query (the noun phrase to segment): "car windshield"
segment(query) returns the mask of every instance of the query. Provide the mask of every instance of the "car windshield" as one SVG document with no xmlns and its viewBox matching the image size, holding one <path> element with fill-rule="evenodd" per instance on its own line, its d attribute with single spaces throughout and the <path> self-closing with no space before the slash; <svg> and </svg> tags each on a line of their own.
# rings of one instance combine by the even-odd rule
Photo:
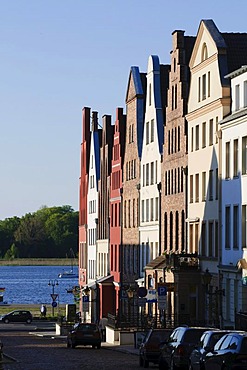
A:
<svg viewBox="0 0 247 370">
<path fill-rule="evenodd" d="M 91 331 L 95 331 L 97 330 L 97 326 L 94 324 L 81 324 L 83 325 L 79 325 L 77 328 L 78 331 L 84 331 L 82 332 Z"/>
</svg>

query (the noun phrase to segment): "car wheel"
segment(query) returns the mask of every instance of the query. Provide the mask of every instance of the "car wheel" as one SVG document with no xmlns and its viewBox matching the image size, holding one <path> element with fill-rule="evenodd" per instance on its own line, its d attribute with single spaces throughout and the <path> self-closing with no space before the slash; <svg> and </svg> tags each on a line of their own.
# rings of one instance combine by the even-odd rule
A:
<svg viewBox="0 0 247 370">
<path fill-rule="evenodd" d="M 7 317 L 4 321 L 4 323 L 8 324 L 9 323 L 9 319 Z"/>
<path fill-rule="evenodd" d="M 101 348 L 101 344 L 98 344 L 97 347 L 97 349 L 100 349 Z"/>
<path fill-rule="evenodd" d="M 144 363 L 143 359 L 140 355 L 139 358 L 139 366 L 142 367 L 143 367 Z"/>
<path fill-rule="evenodd" d="M 146 368 L 150 367 L 149 366 L 149 361 L 145 359 L 144 360 L 143 367 Z"/>
<path fill-rule="evenodd" d="M 31 324 L 31 319 L 27 319 L 26 323 L 27 321 L 27 324 Z"/>
</svg>

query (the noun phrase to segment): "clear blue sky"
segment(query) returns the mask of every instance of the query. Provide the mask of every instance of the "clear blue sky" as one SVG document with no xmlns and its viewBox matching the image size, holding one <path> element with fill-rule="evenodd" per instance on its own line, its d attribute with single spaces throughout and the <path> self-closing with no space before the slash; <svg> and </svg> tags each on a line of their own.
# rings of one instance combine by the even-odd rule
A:
<svg viewBox="0 0 247 370">
<path fill-rule="evenodd" d="M 246 16 L 247 12 L 246 0 L 232 2 L 224 0 L 212 1 L 179 0 L 175 1 L 157 0 L 19 0 L 0 0 L 0 122 L 1 126 L 0 145 L 1 160 L 0 165 L 0 219 L 17 216 L 36 211 L 42 206 L 58 206 L 67 204 L 78 210 L 80 162 L 81 124 L 81 109 L 86 105 L 99 112 L 100 119 L 105 114 L 111 114 L 114 123 L 116 107 L 125 107 L 125 97 L 130 67 L 137 64 L 143 73 L 147 70 L 148 55 L 157 54 L 163 64 L 170 62 L 171 34 L 175 29 L 185 30 L 185 35 L 196 35 L 201 19 L 213 19 L 221 32 L 247 32 Z"/>
</svg>

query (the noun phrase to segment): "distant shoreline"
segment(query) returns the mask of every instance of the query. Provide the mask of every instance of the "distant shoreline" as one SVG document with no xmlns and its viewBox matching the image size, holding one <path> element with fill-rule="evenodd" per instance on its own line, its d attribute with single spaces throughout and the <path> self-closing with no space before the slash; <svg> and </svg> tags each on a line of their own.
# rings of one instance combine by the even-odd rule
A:
<svg viewBox="0 0 247 370">
<path fill-rule="evenodd" d="M 22 258 L 24 259 L 20 259 L 8 260 L 0 259 L 0 266 L 70 266 L 71 264 L 71 259 L 67 258 L 51 258 L 45 259 L 36 258 L 38 259 L 33 258 L 27 259 L 29 258 Z M 78 266 L 78 260 L 73 261 L 74 266 Z"/>
</svg>

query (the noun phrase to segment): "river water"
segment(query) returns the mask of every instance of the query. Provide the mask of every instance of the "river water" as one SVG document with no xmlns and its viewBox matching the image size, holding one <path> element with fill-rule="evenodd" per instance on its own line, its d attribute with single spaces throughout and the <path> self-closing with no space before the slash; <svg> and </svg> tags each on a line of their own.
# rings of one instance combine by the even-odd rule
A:
<svg viewBox="0 0 247 370">
<path fill-rule="evenodd" d="M 78 278 L 74 279 L 64 279 L 58 278 L 58 274 L 65 270 L 69 270 L 71 266 L 0 266 L 0 287 L 6 288 L 3 294 L 3 300 L 9 304 L 51 304 L 52 300 L 51 296 L 54 288 L 54 293 L 58 295 L 57 302 L 61 304 L 69 304 L 74 303 L 74 299 L 73 294 L 67 293 L 67 289 L 78 284 Z M 55 285 L 54 287 L 48 285 L 49 281 Z M 57 281 L 59 285 L 56 285 Z"/>
</svg>

